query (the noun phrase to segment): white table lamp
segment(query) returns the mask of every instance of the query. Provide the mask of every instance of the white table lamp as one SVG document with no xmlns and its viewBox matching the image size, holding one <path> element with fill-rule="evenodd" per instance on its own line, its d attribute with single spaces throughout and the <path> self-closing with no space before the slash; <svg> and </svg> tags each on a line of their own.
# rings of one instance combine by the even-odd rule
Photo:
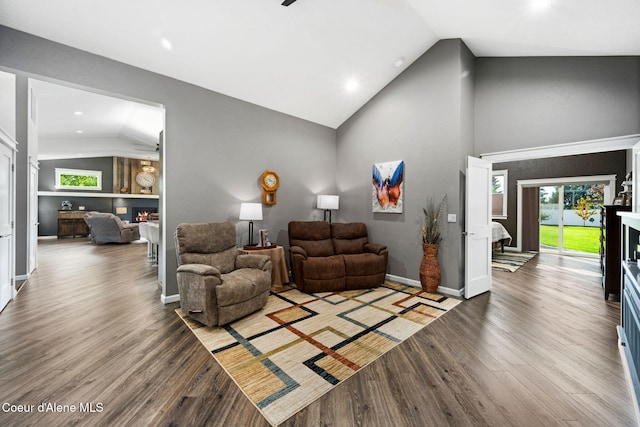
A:
<svg viewBox="0 0 640 427">
<path fill-rule="evenodd" d="M 239 218 L 241 220 L 249 220 L 249 246 L 253 245 L 253 220 L 263 220 L 262 209 L 262 203 L 241 203 Z"/>
<path fill-rule="evenodd" d="M 339 210 L 339 195 L 317 195 L 317 209 L 324 209 L 324 220 L 327 221 L 327 215 L 328 217 L 328 222 L 331 223 L 331 210 Z"/>
</svg>

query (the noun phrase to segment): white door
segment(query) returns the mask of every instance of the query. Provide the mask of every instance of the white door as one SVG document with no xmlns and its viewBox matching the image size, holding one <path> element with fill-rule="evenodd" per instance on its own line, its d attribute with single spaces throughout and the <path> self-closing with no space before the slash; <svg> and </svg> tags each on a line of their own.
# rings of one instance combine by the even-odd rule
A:
<svg viewBox="0 0 640 427">
<path fill-rule="evenodd" d="M 29 255 L 28 264 L 28 274 L 31 274 L 37 267 L 37 255 L 38 233 L 38 197 L 37 193 L 38 189 L 38 162 L 31 159 L 30 164 L 29 189 L 29 234 L 28 251 Z"/>
<path fill-rule="evenodd" d="M 491 264 L 491 184 L 492 164 L 488 161 L 468 156 L 466 173 L 465 220 L 465 298 L 470 298 L 490 290 L 492 285 Z"/>
<path fill-rule="evenodd" d="M 0 143 L 0 309 L 1 311 L 12 298 L 13 274 L 13 190 L 13 176 L 12 167 L 13 153 L 9 148 Z"/>
</svg>

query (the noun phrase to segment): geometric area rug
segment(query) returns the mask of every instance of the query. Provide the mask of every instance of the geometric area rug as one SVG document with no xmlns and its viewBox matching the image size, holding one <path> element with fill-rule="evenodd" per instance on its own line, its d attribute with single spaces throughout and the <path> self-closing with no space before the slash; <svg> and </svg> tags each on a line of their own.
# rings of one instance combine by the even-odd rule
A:
<svg viewBox="0 0 640 427">
<path fill-rule="evenodd" d="M 492 268 L 496 270 L 502 271 L 515 272 L 528 261 L 536 256 L 538 252 L 505 252 L 505 253 L 494 251 L 492 253 Z"/>
<path fill-rule="evenodd" d="M 305 294 L 290 285 L 272 289 L 266 306 L 261 310 L 223 327 L 210 328 L 184 317 L 180 309 L 175 310 L 199 340 L 220 364 L 271 425 L 277 426 L 361 369 L 457 305 L 460 300 L 424 292 L 418 288 L 386 281 L 383 286 L 371 289 Z"/>
</svg>

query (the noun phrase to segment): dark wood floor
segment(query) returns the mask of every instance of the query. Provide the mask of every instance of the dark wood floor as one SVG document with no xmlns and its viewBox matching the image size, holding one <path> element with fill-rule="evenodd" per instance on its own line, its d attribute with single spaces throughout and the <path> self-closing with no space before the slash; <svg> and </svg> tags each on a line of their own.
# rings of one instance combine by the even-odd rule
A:
<svg viewBox="0 0 640 427">
<path fill-rule="evenodd" d="M 615 327 L 619 318 L 619 302 L 603 301 L 596 262 L 542 254 L 515 273 L 494 273 L 494 291 L 466 301 L 285 422 L 284 426 L 628 426 L 635 425 L 634 412 L 619 353 Z M 0 317 L 0 426 L 48 425 L 173 426 L 269 426 L 266 421 L 174 313 L 177 304 L 161 305 L 155 271 L 147 262 L 145 244 L 95 246 L 84 240 L 43 240 L 39 247 L 39 267 Z M 36 412 L 41 402 L 76 406 L 77 412 Z M 5 404 L 36 405 L 33 413 L 9 413 Z M 93 412 L 79 412 L 79 404 L 92 404 Z"/>
</svg>

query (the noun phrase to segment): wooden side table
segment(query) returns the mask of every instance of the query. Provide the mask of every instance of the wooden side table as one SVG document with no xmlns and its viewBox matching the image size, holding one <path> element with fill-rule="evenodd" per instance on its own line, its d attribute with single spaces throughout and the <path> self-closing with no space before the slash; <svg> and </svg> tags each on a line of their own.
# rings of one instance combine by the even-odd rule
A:
<svg viewBox="0 0 640 427">
<path fill-rule="evenodd" d="M 286 262 L 284 249 L 283 246 L 276 246 L 263 249 L 252 249 L 250 250 L 240 249 L 243 254 L 254 254 L 267 255 L 271 258 L 272 264 L 272 285 L 278 286 L 289 282 L 289 274 Z"/>
<path fill-rule="evenodd" d="M 84 220 L 84 215 L 87 211 L 73 210 L 58 210 L 58 221 L 57 236 L 58 238 L 65 237 L 69 237 L 88 236 L 90 232 L 88 227 Z"/>
</svg>

